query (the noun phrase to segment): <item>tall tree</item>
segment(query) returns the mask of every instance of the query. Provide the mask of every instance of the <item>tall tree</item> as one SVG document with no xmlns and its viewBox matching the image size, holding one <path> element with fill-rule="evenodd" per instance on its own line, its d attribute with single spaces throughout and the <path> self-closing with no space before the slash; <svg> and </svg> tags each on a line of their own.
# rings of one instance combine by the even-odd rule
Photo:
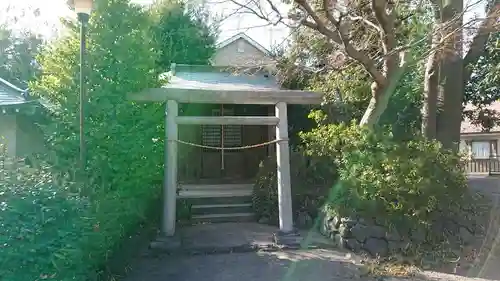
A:
<svg viewBox="0 0 500 281">
<path fill-rule="evenodd" d="M 153 18 L 152 34 L 160 54 L 158 65 L 160 69 L 164 71 L 170 68 L 171 63 L 203 65 L 208 63 L 215 50 L 215 44 L 217 36 L 217 25 L 210 26 L 210 16 L 204 7 L 187 6 L 181 1 L 157 1 L 152 7 L 151 14 Z"/>
<path fill-rule="evenodd" d="M 466 86 L 472 78 L 473 67 L 487 51 L 486 46 L 492 32 L 498 29 L 498 18 L 500 14 L 500 0 L 488 0 L 486 4 L 486 17 L 480 22 L 467 53 L 463 56 L 463 27 L 472 24 L 463 22 L 463 11 L 467 10 L 462 1 L 439 0 L 441 1 L 433 1 L 433 7 L 435 14 L 435 23 L 433 33 L 433 44 L 442 44 L 446 47 L 436 52 L 428 58 L 425 84 L 423 116 L 424 123 L 422 128 L 425 135 L 430 138 L 436 138 L 447 148 L 458 149 L 458 142 L 460 138 L 460 124 L 462 120 L 462 104 L 464 100 Z"/>
<path fill-rule="evenodd" d="M 85 126 L 84 130 L 87 155 L 87 170 L 102 188 L 117 188 L 121 186 L 130 186 L 126 182 L 143 181 L 146 185 L 161 178 L 162 144 L 151 140 L 162 135 L 162 115 L 161 105 L 151 104 L 134 104 L 126 100 L 127 93 L 140 91 L 146 88 L 158 86 L 156 67 L 157 54 L 155 45 L 149 32 L 151 25 L 150 17 L 140 6 L 129 4 L 129 0 L 98 0 L 88 25 L 88 38 L 86 64 Z M 43 97 L 54 105 L 54 122 L 43 128 L 47 138 L 46 142 L 50 151 L 54 153 L 53 165 L 72 174 L 78 155 L 79 109 L 78 94 L 79 84 L 79 35 L 76 21 L 67 20 L 68 31 L 66 35 L 48 45 L 37 59 L 42 68 L 40 77 L 30 85 L 34 92 Z M 149 171 L 138 169 L 138 164 Z M 130 178 L 123 175 L 134 175 Z M 143 162 L 146 157 L 149 161 Z"/>
<path fill-rule="evenodd" d="M 438 97 L 439 101 L 437 117 L 436 135 L 438 140 L 447 148 L 455 148 L 454 142 L 458 150 L 458 142 L 460 138 L 460 126 L 462 118 L 462 106 L 464 87 L 464 61 L 462 60 L 463 44 L 463 16 L 464 8 L 463 1 L 444 0 L 437 5 L 440 9 L 440 21 L 434 24 L 442 24 L 442 30 L 441 41 L 444 47 L 441 49 L 440 62 L 440 75 L 442 91 Z"/>
<path fill-rule="evenodd" d="M 404 55 L 410 56 L 410 61 L 416 62 L 430 55 L 430 60 L 426 67 L 424 116 L 423 131 L 431 137 L 435 134 L 445 147 L 456 148 L 460 133 L 461 109 L 465 83 L 470 77 L 469 65 L 473 64 L 484 51 L 485 43 L 497 22 L 500 4 L 498 0 L 482 0 L 488 8 L 487 15 L 480 23 L 470 48 L 464 58 L 462 50 L 464 28 L 472 26 L 472 22 L 463 23 L 464 6 L 462 1 L 442 0 L 412 1 L 362 0 L 347 1 L 335 0 L 331 1 L 325 0 L 318 1 L 294 0 L 289 7 L 282 8 L 279 1 L 271 0 L 261 1 L 251 0 L 247 2 L 231 1 L 238 6 L 268 22 L 274 23 L 290 18 L 296 27 L 305 27 L 328 40 L 324 43 L 333 45 L 332 50 L 340 51 L 347 59 L 355 62 L 362 66 L 372 81 L 370 102 L 359 124 L 371 126 L 377 123 L 385 109 L 397 83 L 405 71 Z M 435 14 L 428 22 L 429 26 L 434 28 L 434 40 L 423 56 L 415 56 L 415 47 L 423 39 L 399 41 L 397 35 L 405 26 L 413 24 L 412 15 L 430 11 Z M 284 9 L 289 9 L 289 16 L 285 16 Z M 408 11 L 409 20 L 405 15 Z M 457 79 L 463 83 L 456 83 Z"/>
<path fill-rule="evenodd" d="M 366 73 L 370 80 L 370 95 L 368 104 L 359 124 L 372 127 L 376 124 L 387 107 L 390 98 L 399 82 L 409 67 L 425 55 L 418 52 L 422 41 L 421 33 L 414 36 L 415 32 L 407 32 L 411 27 L 415 27 L 415 20 L 427 11 L 425 6 L 419 2 L 411 1 L 361 0 L 349 1 L 315 1 L 297 0 L 293 1 L 289 12 L 290 16 L 285 16 L 276 0 L 266 0 L 267 10 L 258 1 L 240 2 L 231 0 L 240 7 L 260 17 L 271 22 L 275 19 L 282 20 L 287 18 L 292 20 L 294 28 L 305 28 L 319 38 L 324 38 L 323 44 L 329 45 L 329 53 L 322 58 L 320 64 L 333 58 L 343 58 L 346 63 L 354 63 L 360 65 Z M 421 23 L 420 30 L 429 24 Z M 274 15 L 269 16 L 269 9 Z M 407 39 L 403 34 L 410 35 Z"/>
<path fill-rule="evenodd" d="M 85 122 L 85 140 L 87 148 L 88 172 L 99 180 L 99 185 L 113 188 L 126 185 L 127 181 L 149 185 L 161 179 L 163 160 L 164 112 L 163 105 L 155 103 L 137 104 L 126 100 L 127 94 L 141 91 L 147 88 L 159 87 L 158 74 L 166 69 L 167 59 L 186 57 L 172 50 L 180 50 L 177 42 L 162 45 L 156 36 L 174 34 L 180 40 L 185 37 L 193 36 L 197 30 L 189 29 L 189 33 L 176 33 L 179 26 L 187 25 L 196 26 L 187 22 L 188 16 L 178 18 L 181 23 L 176 24 L 174 20 L 168 24 L 158 26 L 158 18 L 153 12 L 135 4 L 130 4 L 128 0 L 97 0 L 96 4 L 88 25 L 88 38 L 86 75 Z M 78 152 L 78 96 L 79 52 L 78 24 L 67 19 L 68 34 L 47 46 L 38 58 L 42 71 L 41 75 L 31 86 L 34 91 L 52 103 L 56 109 L 54 116 L 56 121 L 44 128 L 47 138 L 47 143 L 56 156 L 58 167 L 72 171 Z M 190 59 L 206 60 L 208 52 L 202 52 L 199 46 L 187 45 L 182 48 L 199 50 L 200 54 L 190 51 Z M 163 33 L 153 33 L 159 29 Z M 171 57 L 164 54 L 176 54 Z"/>
<path fill-rule="evenodd" d="M 439 12 L 439 7 L 436 2 L 432 2 L 431 9 L 432 9 L 434 26 L 432 26 L 430 40 L 430 46 L 431 50 L 425 64 L 424 75 L 424 80 L 423 95 L 421 113 L 422 119 L 421 128 L 422 134 L 431 139 L 436 138 L 437 130 L 437 117 L 439 74 L 439 50 L 438 46 L 441 39 L 440 26 L 439 22 L 441 14 Z"/>
<path fill-rule="evenodd" d="M 35 62 L 35 58 L 39 51 L 43 43 L 42 36 L 36 31 L 21 27 L 23 26 L 20 22 L 28 20 L 36 21 L 40 19 L 40 9 L 31 7 L 26 8 L 22 8 L 15 3 L 4 5 L 0 12 L 0 77 L 7 80 L 17 86 L 23 88 L 28 87 L 28 81 L 33 80 L 38 73 L 38 67 Z"/>
<path fill-rule="evenodd" d="M 487 51 L 486 46 L 492 32 L 498 29 L 498 18 L 500 14 L 500 1 L 496 0 L 483 1 L 486 5 L 486 17 L 480 21 L 467 53 L 463 55 L 464 36 L 463 35 L 463 26 L 471 26 L 473 22 L 463 23 L 463 13 L 467 10 L 462 1 L 440 0 L 432 0 L 435 17 L 435 23 L 432 37 L 433 45 L 443 44 L 444 48 L 435 50 L 428 58 L 426 72 L 423 114 L 423 133 L 430 138 L 437 138 L 445 147 L 457 149 L 460 136 L 460 126 L 462 118 L 462 105 L 465 93 L 465 88 L 472 76 L 473 67 Z"/>
<path fill-rule="evenodd" d="M 481 127 L 485 130 L 489 130 L 496 126 L 500 125 L 500 113 L 496 107 L 492 108 L 491 105 L 500 100 L 500 31 L 490 36 L 486 47 L 486 51 L 471 68 L 472 73 L 465 89 L 464 104 L 473 106 L 464 110 L 464 115 L 470 120 Z"/>
<path fill-rule="evenodd" d="M 40 37 L 32 33 L 26 32 L 20 33 L 15 33 L 6 25 L 0 25 L 0 77 L 7 80 L 17 86 L 26 89 L 28 81 L 33 80 L 38 72 L 38 68 L 35 62 L 35 58 L 42 44 L 42 41 Z"/>
<path fill-rule="evenodd" d="M 370 89 L 371 79 L 360 65 L 344 60 L 339 52 L 335 52 L 334 45 L 328 43 L 326 38 L 306 28 L 301 28 L 292 35 L 287 53 L 286 64 L 280 64 L 283 70 L 279 72 L 280 76 L 294 80 L 306 78 L 306 82 L 301 83 L 303 88 L 308 87 L 313 90 L 327 94 L 323 108 L 329 118 L 324 121 L 331 122 L 348 121 L 352 119 L 361 120 L 370 99 Z M 420 120 L 418 113 L 423 78 L 420 71 L 424 66 L 420 63 L 413 67 L 401 78 L 401 82 L 395 89 L 392 97 L 387 106 L 388 110 L 383 113 L 377 125 L 382 126 L 391 125 L 395 136 L 402 139 L 410 138 L 419 131 Z M 420 37 L 420 43 L 416 45 L 414 53 L 416 57 L 424 55 L 428 43 L 424 40 L 429 28 L 423 23 L 428 22 L 429 15 L 425 13 L 411 16 L 411 24 L 404 25 L 397 34 L 398 40 L 416 41 Z"/>
</svg>

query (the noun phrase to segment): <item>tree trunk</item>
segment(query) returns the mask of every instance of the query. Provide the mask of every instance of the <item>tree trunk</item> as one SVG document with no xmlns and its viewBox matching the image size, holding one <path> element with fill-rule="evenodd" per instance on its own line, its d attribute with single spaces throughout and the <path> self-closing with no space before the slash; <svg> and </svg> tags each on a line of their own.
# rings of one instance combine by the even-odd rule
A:
<svg viewBox="0 0 500 281">
<path fill-rule="evenodd" d="M 447 27 L 443 29 L 447 38 L 444 44 L 443 56 L 441 56 L 441 66 L 443 78 L 443 101 L 442 112 L 438 115 L 437 126 L 437 139 L 442 143 L 443 147 L 457 151 L 460 138 L 460 132 L 462 117 L 462 105 L 464 93 L 462 47 L 462 27 L 463 19 L 461 15 L 463 8 L 463 1 L 444 0 L 441 14 L 442 22 Z"/>
<path fill-rule="evenodd" d="M 389 82 L 385 85 L 381 85 L 375 82 L 372 83 L 371 92 L 372 90 L 372 97 L 366 110 L 360 122 L 360 126 L 367 126 L 372 129 L 378 122 L 380 118 L 386 109 L 388 105 L 390 98 L 395 91 L 397 87 L 398 83 L 406 71 L 407 65 L 405 62 L 403 65 L 398 67 L 396 64 L 396 69 L 391 74 L 387 80 Z"/>
<path fill-rule="evenodd" d="M 367 126 L 371 128 L 376 124 L 377 124 L 381 116 L 387 107 L 389 98 L 391 93 L 384 95 L 385 89 L 384 87 L 380 85 L 375 82 L 373 82 L 371 86 L 372 96 L 370 100 L 369 104 L 360 122 L 360 126 Z"/>
<path fill-rule="evenodd" d="M 445 148 L 452 149 L 457 151 L 460 138 L 460 133 L 462 118 L 462 105 L 464 93 L 463 80 L 463 62 L 461 58 L 449 58 L 444 61 L 441 67 L 443 68 L 443 74 L 445 75 L 445 79 L 443 87 L 443 104 L 442 111 L 437 121 L 437 138 Z"/>
<path fill-rule="evenodd" d="M 440 38 L 439 33 L 439 25 L 436 24 L 433 31 L 431 46 L 432 50 L 428 57 L 425 69 L 424 80 L 423 105 L 422 106 L 422 134 L 429 139 L 435 139 L 437 134 L 436 130 L 437 122 L 437 101 L 439 81 L 439 55 L 437 50 L 437 46 L 439 43 Z"/>
</svg>

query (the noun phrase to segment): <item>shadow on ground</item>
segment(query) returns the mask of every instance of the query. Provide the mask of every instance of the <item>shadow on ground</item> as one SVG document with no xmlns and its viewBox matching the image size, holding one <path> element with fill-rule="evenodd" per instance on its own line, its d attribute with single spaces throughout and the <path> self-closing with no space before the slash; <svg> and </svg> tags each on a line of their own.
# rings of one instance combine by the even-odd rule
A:
<svg viewBox="0 0 500 281">
<path fill-rule="evenodd" d="M 483 225 L 485 231 L 484 235 L 476 237 L 476 242 L 466 248 L 465 255 L 461 257 L 456 273 L 463 276 L 475 277 L 479 277 L 491 280 L 500 280 L 500 213 L 500 178 L 493 176 L 468 176 L 468 183 L 472 190 L 478 192 L 484 196 L 487 204 L 485 206 L 488 211 L 486 215 L 481 221 L 477 221 L 478 224 Z"/>
<path fill-rule="evenodd" d="M 183 251 L 164 252 L 160 253 L 148 250 L 133 263 L 126 277 L 117 277 L 112 280 L 131 281 L 270 281 L 327 281 L 361 280 L 394 281 L 404 280 L 419 281 L 461 281 L 484 280 L 463 276 L 429 271 L 417 272 L 414 276 L 407 278 L 365 276 L 367 271 L 360 263 L 361 259 L 353 254 L 349 254 L 332 248 L 327 245 L 330 240 L 311 232 L 303 233 L 302 237 L 306 238 L 319 247 L 305 250 L 267 251 L 250 251 L 236 252 L 242 245 L 265 246 L 272 242 L 270 238 L 277 228 L 253 223 L 227 223 L 225 224 L 200 225 L 184 228 L 179 231 Z M 497 280 L 491 271 L 482 270 L 480 275 L 470 273 L 465 275 L 492 277 L 488 280 Z M 486 266 L 493 269 L 500 268 L 500 263 L 496 263 L 491 260 Z M 268 249 L 265 247 L 251 248 L 246 247 L 242 249 Z"/>
<path fill-rule="evenodd" d="M 360 277 L 360 269 L 342 254 L 326 250 L 310 250 L 306 251 L 274 252 L 221 254 L 217 255 L 175 256 L 143 260 L 123 281 L 193 281 L 197 280 L 214 281 L 268 281 L 285 280 L 289 281 L 326 280 L 373 280 L 369 278 Z"/>
<path fill-rule="evenodd" d="M 278 252 L 236 253 L 229 254 L 164 256 L 163 258 L 146 258 L 137 263 L 126 278 L 121 279 L 121 281 L 225 281 L 318 281 L 371 280 L 400 281 L 404 280 L 419 281 L 469 281 L 486 279 L 473 278 L 429 271 L 417 272 L 413 277 L 376 277 L 363 275 L 364 271 L 360 265 L 354 263 L 346 253 L 329 250 L 315 249 L 313 250 L 305 250 Z"/>
</svg>

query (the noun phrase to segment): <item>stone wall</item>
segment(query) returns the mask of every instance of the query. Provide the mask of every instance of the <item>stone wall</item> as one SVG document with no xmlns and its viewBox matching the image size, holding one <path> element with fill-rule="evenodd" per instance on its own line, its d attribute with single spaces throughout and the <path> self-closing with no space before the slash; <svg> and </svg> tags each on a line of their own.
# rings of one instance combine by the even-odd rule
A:
<svg viewBox="0 0 500 281">
<path fill-rule="evenodd" d="M 412 245 L 420 245 L 425 244 L 428 233 L 420 230 L 413 230 L 406 233 L 401 233 L 395 230 L 389 231 L 376 218 L 369 221 L 361 218 L 347 218 L 325 214 L 322 223 L 320 231 L 322 234 L 333 239 L 338 246 L 356 252 L 366 252 L 373 256 L 386 256 L 390 253 L 404 251 Z M 433 226 L 432 231 L 444 231 L 444 229 L 450 230 L 454 233 L 458 233 L 456 243 L 461 245 L 473 242 L 474 236 L 472 232 L 471 227 L 457 220 L 443 220 L 437 223 Z"/>
</svg>

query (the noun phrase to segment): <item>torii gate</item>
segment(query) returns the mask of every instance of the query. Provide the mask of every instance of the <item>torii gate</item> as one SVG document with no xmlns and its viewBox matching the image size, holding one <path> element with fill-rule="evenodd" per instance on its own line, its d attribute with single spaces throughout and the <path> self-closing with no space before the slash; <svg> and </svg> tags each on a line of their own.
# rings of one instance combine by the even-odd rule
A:
<svg viewBox="0 0 500 281">
<path fill-rule="evenodd" d="M 129 100 L 144 102 L 166 102 L 166 111 L 165 124 L 166 128 L 165 157 L 164 202 L 162 229 L 164 235 L 171 236 L 175 235 L 176 207 L 178 180 L 177 174 L 178 164 L 177 152 L 178 148 L 178 125 L 265 125 L 276 126 L 276 145 L 277 177 L 280 233 L 285 235 L 293 232 L 293 220 L 290 169 L 290 156 L 288 136 L 287 104 L 320 104 L 324 98 L 322 94 L 314 92 L 295 90 L 281 90 L 272 77 L 262 71 L 252 75 L 237 73 L 236 75 L 231 73 L 235 68 L 206 66 L 180 65 L 172 64 L 170 72 L 169 83 L 161 88 L 153 88 L 128 96 Z M 235 104 L 246 104 L 275 105 L 275 116 L 178 116 L 178 103 Z"/>
</svg>

